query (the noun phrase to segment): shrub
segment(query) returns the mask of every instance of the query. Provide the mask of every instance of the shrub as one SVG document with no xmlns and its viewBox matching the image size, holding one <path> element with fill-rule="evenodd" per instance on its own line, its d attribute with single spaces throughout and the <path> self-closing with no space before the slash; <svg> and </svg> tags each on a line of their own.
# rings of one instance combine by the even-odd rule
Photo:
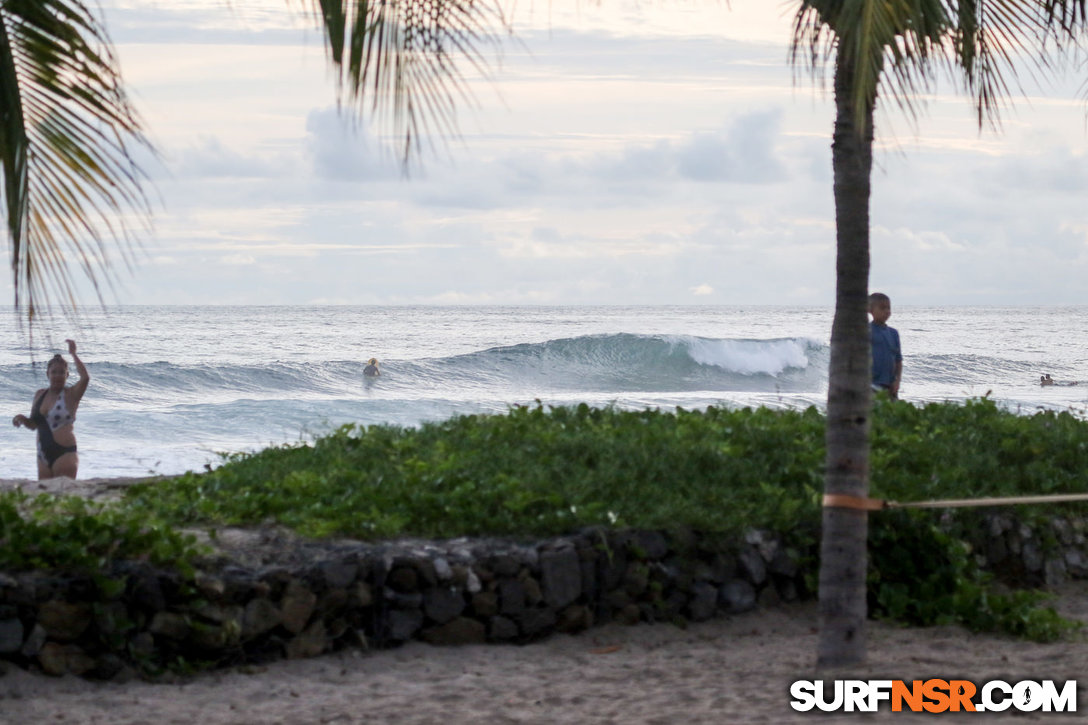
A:
<svg viewBox="0 0 1088 725">
<path fill-rule="evenodd" d="M 144 556 L 163 561 L 184 561 L 192 544 L 169 527 L 278 524 L 312 537 L 348 536 L 366 539 L 499 535 L 537 537 L 563 534 L 590 525 L 627 528 L 696 530 L 708 536 L 729 537 L 755 527 L 780 533 L 790 548 L 814 559 L 818 548 L 824 456 L 824 416 L 817 410 L 722 409 L 666 412 L 535 405 L 496 415 L 465 415 L 415 428 L 344 426 L 315 441 L 226 456 L 216 470 L 132 487 L 117 508 L 42 498 L 33 505 L 11 494 L 0 497 L 0 538 L 14 543 L 0 567 L 97 566 L 115 556 Z M 872 496 L 902 501 L 1084 491 L 1088 486 L 1088 423 L 1066 412 L 1017 416 L 986 400 L 920 406 L 879 400 L 873 411 L 871 463 Z M 1066 624 L 1032 592 L 996 593 L 970 553 L 969 538 L 984 513 L 959 512 L 950 527 L 932 511 L 893 510 L 870 516 L 870 608 L 874 614 L 916 624 L 955 622 L 1040 638 L 1060 636 Z M 1017 517 L 1036 525 L 1055 513 L 1085 513 L 1085 505 L 1019 507 Z"/>
</svg>

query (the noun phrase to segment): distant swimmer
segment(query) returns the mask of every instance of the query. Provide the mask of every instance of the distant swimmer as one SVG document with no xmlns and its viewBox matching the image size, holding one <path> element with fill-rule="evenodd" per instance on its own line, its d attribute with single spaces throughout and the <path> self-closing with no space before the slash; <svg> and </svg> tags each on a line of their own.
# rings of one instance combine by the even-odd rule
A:
<svg viewBox="0 0 1088 725">
<path fill-rule="evenodd" d="M 1043 374 L 1040 379 L 1040 386 L 1077 386 L 1079 381 L 1059 381 L 1052 379 L 1051 374 Z"/>
<path fill-rule="evenodd" d="M 370 358 L 363 372 L 364 376 L 370 378 L 375 378 L 380 376 L 379 361 L 375 358 Z"/>
</svg>

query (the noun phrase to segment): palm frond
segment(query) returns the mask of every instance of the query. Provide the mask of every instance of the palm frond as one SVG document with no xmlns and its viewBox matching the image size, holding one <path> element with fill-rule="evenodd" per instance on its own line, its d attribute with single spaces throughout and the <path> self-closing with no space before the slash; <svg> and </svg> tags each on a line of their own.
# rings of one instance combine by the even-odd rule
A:
<svg viewBox="0 0 1088 725">
<path fill-rule="evenodd" d="M 0 6 L 0 100 L 3 104 L 0 132 L 0 157 L 4 172 L 5 201 L 16 310 L 26 309 L 32 322 L 44 303 L 59 302 L 74 309 L 77 296 L 73 267 L 80 269 L 101 299 L 103 285 L 112 282 L 110 250 L 115 248 L 128 262 L 138 233 L 149 226 L 150 208 L 142 184 L 147 179 L 132 155 L 138 146 L 154 153 L 124 92 L 119 69 L 101 21 L 79 0 L 5 0 Z"/>
<path fill-rule="evenodd" d="M 1083 29 L 1088 23 L 1088 0 L 1043 0 L 1042 4 L 1047 20 L 1047 25 L 1061 33 L 1068 35 Z"/>
<path fill-rule="evenodd" d="M 834 52 L 845 54 L 853 72 L 855 116 L 863 119 L 865 107 L 874 105 L 879 92 L 889 95 L 899 108 L 914 118 L 925 91 L 931 88 L 942 69 L 961 79 L 976 105 L 979 125 L 996 122 L 1019 83 L 1018 69 L 1048 71 L 1065 43 L 1074 43 L 1088 22 L 1084 0 L 803 0 L 796 16 L 790 58 L 795 68 L 804 65 L 816 76 Z"/>
<path fill-rule="evenodd" d="M 1053 60 L 1048 38 L 1057 41 L 1058 48 L 1069 35 L 1048 18 L 1048 11 L 1042 2 L 999 0 L 960 0 L 955 7 L 956 24 L 952 47 L 956 63 L 962 71 L 961 76 L 966 92 L 973 96 L 980 126 L 987 122 L 995 125 L 1001 112 L 1008 104 L 1015 86 L 1020 90 L 1018 68 L 1048 70 Z"/>
<path fill-rule="evenodd" d="M 884 87 L 895 102 L 910 115 L 916 115 L 921 91 L 928 88 L 936 76 L 935 70 L 941 59 L 942 38 L 950 23 L 946 9 L 941 0 L 804 0 L 795 18 L 790 60 L 794 67 L 806 66 L 815 76 L 835 52 L 843 55 L 853 77 L 855 118 L 866 119 L 866 108 L 874 108 L 879 91 Z M 862 126 L 858 126 L 860 134 L 868 131 Z M 801 56 L 802 49 L 807 49 L 807 55 Z"/>
<path fill-rule="evenodd" d="M 17 280 L 20 262 L 23 258 L 23 228 L 26 218 L 27 149 L 29 145 L 23 116 L 21 112 L 22 104 L 14 49 L 5 23 L 0 23 L 0 112 L 0 164 L 3 168 L 4 190 L 4 207 L 7 217 L 8 234 L 11 245 L 11 264 Z M 16 108 L 20 112 L 11 112 Z"/>
<path fill-rule="evenodd" d="M 489 49 L 497 51 L 500 35 L 510 30 L 499 3 L 488 0 L 313 0 L 313 13 L 321 19 L 331 61 L 336 68 L 338 86 L 349 102 L 388 116 L 396 136 L 403 139 L 403 156 L 406 161 L 421 148 L 423 139 L 456 134 L 456 104 L 472 102 L 462 64 L 467 63 L 477 75 L 487 76 Z"/>
</svg>

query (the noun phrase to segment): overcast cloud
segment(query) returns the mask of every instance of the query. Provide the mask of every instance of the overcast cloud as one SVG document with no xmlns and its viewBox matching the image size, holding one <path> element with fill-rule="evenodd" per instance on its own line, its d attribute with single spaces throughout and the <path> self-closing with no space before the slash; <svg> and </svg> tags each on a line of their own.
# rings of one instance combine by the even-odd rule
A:
<svg viewBox="0 0 1088 725">
<path fill-rule="evenodd" d="M 160 205 L 140 263 L 113 296 L 119 303 L 355 303 L 832 304 L 834 243 L 830 148 L 833 108 L 826 94 L 788 68 L 789 3 L 742 0 L 724 3 L 554 3 L 514 17 L 519 42 L 508 45 L 490 80 L 470 82 L 475 103 L 462 106 L 459 138 L 436 142 L 406 173 L 386 129 L 339 108 L 317 32 L 280 0 L 235 0 L 233 13 L 217 0 L 108 0 L 104 10 L 133 94 L 163 158 L 150 170 Z M 1062 304 L 1083 302 L 1079 284 L 1088 272 L 1088 179 L 1084 105 L 1072 80 L 1045 96 L 1017 101 L 1000 134 L 978 131 L 968 100 L 934 94 L 916 128 L 890 111 L 881 115 L 873 195 L 872 286 L 891 292 L 898 304 Z"/>
</svg>

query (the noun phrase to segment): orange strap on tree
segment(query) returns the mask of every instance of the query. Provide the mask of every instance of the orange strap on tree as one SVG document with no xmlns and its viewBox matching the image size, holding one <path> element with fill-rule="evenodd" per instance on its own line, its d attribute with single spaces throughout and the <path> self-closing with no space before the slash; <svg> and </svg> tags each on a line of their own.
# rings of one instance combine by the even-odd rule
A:
<svg viewBox="0 0 1088 725">
<path fill-rule="evenodd" d="M 899 502 L 840 494 L 825 494 L 823 498 L 823 506 L 859 510 L 880 510 L 892 508 L 940 508 L 997 506 L 1084 501 L 1088 501 L 1088 492 L 1077 494 L 1061 494 L 970 499 L 955 499 L 914 502 Z"/>
<path fill-rule="evenodd" d="M 823 498 L 823 506 L 827 507 L 844 508 L 858 510 L 879 510 L 886 507 L 886 502 L 882 500 L 859 497 L 841 494 L 825 494 Z"/>
</svg>

